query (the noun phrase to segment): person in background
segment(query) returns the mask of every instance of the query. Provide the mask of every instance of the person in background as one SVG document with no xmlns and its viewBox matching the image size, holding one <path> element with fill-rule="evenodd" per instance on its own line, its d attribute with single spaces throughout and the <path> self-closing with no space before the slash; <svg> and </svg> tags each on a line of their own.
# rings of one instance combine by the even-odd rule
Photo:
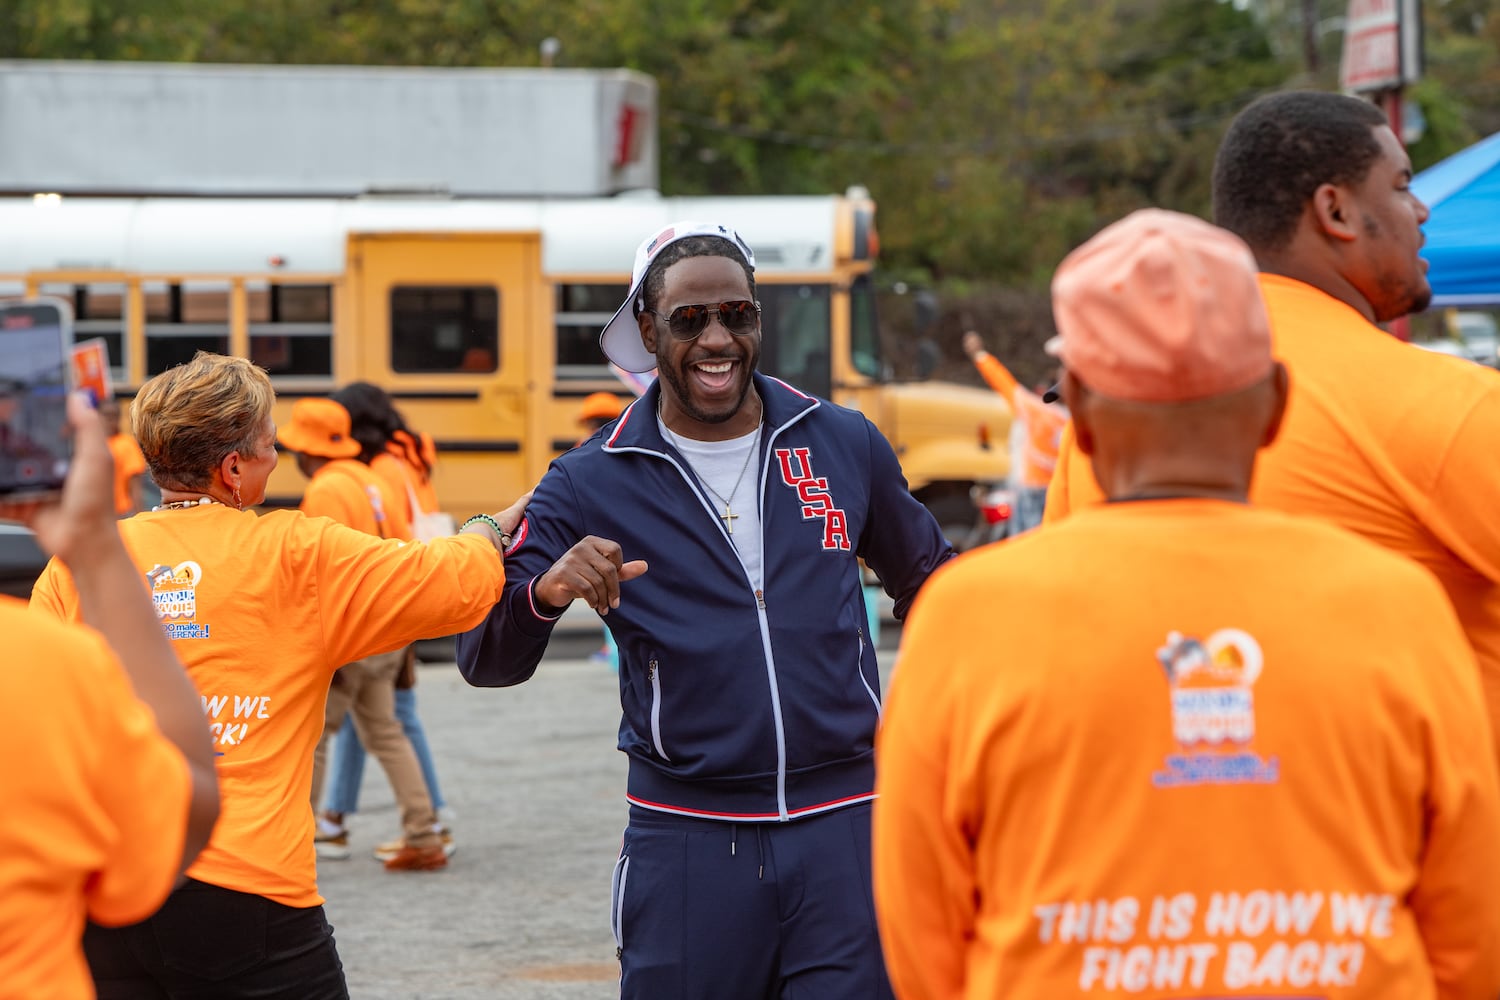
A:
<svg viewBox="0 0 1500 1000">
<path fill-rule="evenodd" d="M 963 350 L 991 388 L 1005 399 L 1012 412 L 1010 481 L 1016 495 L 1016 509 L 1013 534 L 1023 532 L 1039 525 L 1043 517 L 1047 489 L 1056 465 L 1061 436 L 1068 419 L 1066 407 L 1057 403 L 1049 403 L 1042 395 L 1025 389 L 1003 364 L 986 350 L 979 334 L 971 330 L 964 333 L 962 340 Z"/>
<path fill-rule="evenodd" d="M 101 418 L 109 432 L 108 444 L 114 463 L 114 502 L 118 517 L 126 517 L 145 509 L 145 481 L 146 465 L 144 457 L 134 438 L 120 429 L 121 414 L 118 401 L 110 395 L 99 402 L 98 407 Z"/>
<path fill-rule="evenodd" d="M 1276 440 L 1287 404 L 1288 374 L 1275 359 L 1250 249 L 1233 235 L 1189 216 L 1147 209 L 1107 228 L 1062 261 L 1051 287 L 1076 441 L 1109 499 L 1053 526 L 958 559 L 924 587 L 905 633 L 879 741 L 874 846 L 875 898 L 890 971 L 902 1000 L 1143 994 L 1161 997 L 1300 996 L 1472 1000 L 1500 996 L 1500 793 L 1473 655 L 1442 589 L 1428 572 L 1347 531 L 1247 504 L 1258 450 Z"/>
<path fill-rule="evenodd" d="M 420 636 L 461 630 L 479 621 L 503 592 L 503 534 L 517 525 L 525 498 L 487 522 L 472 523 L 455 536 L 424 545 L 403 544 L 293 511 L 253 512 L 277 463 L 273 389 L 265 372 L 244 359 L 200 353 L 193 359 L 144 383 L 131 408 L 132 428 L 165 499 L 159 507 L 118 522 L 121 536 L 154 601 L 163 628 L 197 689 L 217 756 L 222 813 L 208 844 L 159 912 L 141 923 L 115 929 L 90 924 L 84 935 L 85 952 L 101 998 L 190 995 L 226 1000 L 340 1000 L 348 996 L 341 964 L 318 890 L 310 798 L 314 750 L 322 731 L 329 680 L 340 665 L 404 646 Z M 54 558 L 32 589 L 32 609 L 75 622 L 84 613 L 88 586 Z"/>
<path fill-rule="evenodd" d="M 405 502 L 409 522 L 416 526 L 435 516 L 445 518 L 431 480 L 436 455 L 429 435 L 412 432 L 386 392 L 369 382 L 355 382 L 336 392 L 332 398 L 349 412 L 352 438 L 360 445 L 359 459 L 386 482 L 396 503 Z M 346 818 L 357 811 L 366 755 L 357 727 L 341 723 L 334 738 L 327 787 L 318 824 L 317 849 L 320 857 L 339 860 L 350 857 Z M 452 832 L 452 818 L 441 789 L 426 733 L 417 711 L 414 646 L 407 648 L 395 680 L 395 716 L 415 755 L 436 815 L 445 852 L 450 856 L 455 848 Z M 383 862 L 397 855 L 405 845 L 405 837 L 376 845 L 374 856 Z M 452 534 L 452 521 L 448 519 L 446 532 Z"/>
<path fill-rule="evenodd" d="M 403 831 L 402 843 L 385 862 L 387 870 L 436 870 L 448 864 L 434 808 L 413 749 L 395 715 L 395 682 L 408 656 L 403 647 L 350 662 L 334 676 L 327 701 L 324 732 L 316 748 L 311 790 L 314 807 L 322 798 L 327 749 L 342 727 L 347 714 L 352 716 L 362 742 L 376 757 L 386 774 L 400 808 Z M 332 399 L 303 399 L 294 404 L 290 422 L 278 431 L 278 441 L 296 456 L 298 468 L 310 480 L 299 509 L 310 517 L 328 517 L 348 527 L 388 540 L 411 541 L 411 533 L 402 499 L 358 457 L 362 448 L 352 435 L 350 413 Z M 315 836 L 326 838 L 325 826 Z"/>
<path fill-rule="evenodd" d="M 369 382 L 354 382 L 337 391 L 331 398 L 349 411 L 352 435 L 361 448 L 358 458 L 385 481 L 400 503 L 412 528 L 413 536 L 422 541 L 454 531 L 450 518 L 443 530 L 418 527 L 424 518 L 445 517 L 432 481 L 437 455 L 431 435 L 412 430 L 385 391 Z"/>
<path fill-rule="evenodd" d="M 1214 162 L 1213 187 L 1214 220 L 1246 241 L 1256 256 L 1276 350 L 1290 370 L 1294 389 L 1283 433 L 1262 458 L 1251 496 L 1256 503 L 1333 522 L 1412 559 L 1436 575 L 1451 600 L 1479 662 L 1493 732 L 1500 719 L 1500 470 L 1491 453 L 1500 437 L 1500 382 L 1494 371 L 1418 349 L 1397 340 L 1375 325 L 1425 308 L 1432 296 L 1420 252 L 1428 210 L 1410 190 L 1411 162 L 1380 110 L 1361 100 L 1336 94 L 1296 90 L 1262 97 L 1242 111 L 1229 126 Z M 1089 463 L 1066 438 L 1047 504 L 1049 523 L 1100 500 Z"/>
<path fill-rule="evenodd" d="M 621 750 L 628 755 L 629 820 L 612 882 L 611 924 L 622 965 L 623 1000 L 813 997 L 825 1000 L 890 997 L 869 892 L 869 814 L 874 791 L 873 737 L 881 709 L 877 654 L 868 637 L 860 560 L 880 577 L 900 619 L 929 573 L 954 555 L 934 518 L 911 495 L 891 446 L 867 418 L 757 372 L 762 336 L 752 251 L 725 225 L 681 222 L 646 237 L 636 251 L 630 292 L 601 335 L 603 353 L 627 372 L 659 371 L 660 377 L 609 429 L 553 460 L 507 556 L 514 571 L 502 599 L 483 624 L 458 637 L 458 666 L 471 685 L 521 684 L 536 672 L 558 617 L 579 598 L 601 615 L 620 646 Z"/>
<path fill-rule="evenodd" d="M 61 496 L 53 502 L 0 501 L 0 519 L 21 521 L 31 528 L 39 545 L 74 572 L 83 624 L 61 623 L 30 611 L 16 599 L 0 596 L 0 625 L 7 637 L 8 653 L 0 670 L 0 758 L 0 804 L 7 818 L 0 830 L 0 995 L 33 1000 L 94 996 L 80 942 L 86 919 L 109 925 L 131 924 L 151 916 L 207 842 L 220 808 L 212 745 L 198 696 L 163 631 L 116 526 L 107 426 L 80 395 L 67 401 L 75 452 Z"/>
<path fill-rule="evenodd" d="M 574 447 L 580 446 L 619 416 L 622 411 L 622 404 L 620 398 L 609 392 L 595 392 L 583 399 L 576 420 L 584 430 L 584 435 Z M 589 656 L 591 662 L 607 666 L 613 671 L 618 671 L 619 665 L 618 649 L 607 626 L 603 631 L 602 646 Z"/>
<path fill-rule="evenodd" d="M 623 408 L 620 398 L 612 393 L 606 392 L 596 392 L 584 397 L 576 418 L 578 423 L 584 430 L 584 436 L 577 444 L 581 444 L 619 416 Z"/>
</svg>

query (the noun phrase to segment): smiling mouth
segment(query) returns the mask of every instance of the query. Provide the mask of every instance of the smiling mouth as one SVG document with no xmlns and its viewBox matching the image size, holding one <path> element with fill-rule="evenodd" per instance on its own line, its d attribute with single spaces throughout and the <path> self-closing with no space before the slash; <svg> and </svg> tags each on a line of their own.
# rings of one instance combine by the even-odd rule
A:
<svg viewBox="0 0 1500 1000">
<path fill-rule="evenodd" d="M 690 366 L 695 374 L 697 382 L 705 389 L 711 392 L 717 392 L 728 388 L 733 379 L 738 360 L 732 359 L 713 359 L 694 363 Z"/>
</svg>

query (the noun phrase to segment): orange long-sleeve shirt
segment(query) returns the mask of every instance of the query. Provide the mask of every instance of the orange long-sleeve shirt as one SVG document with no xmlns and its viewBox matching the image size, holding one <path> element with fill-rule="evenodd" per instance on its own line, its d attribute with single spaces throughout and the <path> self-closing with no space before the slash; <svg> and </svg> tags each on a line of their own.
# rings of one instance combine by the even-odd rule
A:
<svg viewBox="0 0 1500 1000">
<path fill-rule="evenodd" d="M 964 556 L 929 580 L 908 621 L 878 741 L 874 847 L 875 896 L 888 967 L 901 1000 L 1046 1000 L 1088 994 L 1169 998 L 1226 996 L 1493 1000 L 1500 988 L 1500 792 L 1471 651 L 1439 586 L 1421 569 L 1333 526 L 1208 499 L 1100 505 L 1048 529 Z"/>
<path fill-rule="evenodd" d="M 1435 574 L 1450 598 L 1476 655 L 1492 724 L 1500 728 L 1500 487 L 1500 464 L 1493 453 L 1500 438 L 1500 373 L 1469 362 L 1424 351 L 1385 335 L 1349 306 L 1302 282 L 1263 273 L 1259 279 L 1271 322 L 1275 354 L 1290 368 L 1291 396 L 1281 435 L 1258 460 L 1251 496 L 1255 504 L 1332 521 L 1421 564 Z M 1070 429 L 1065 433 L 1059 467 L 1047 497 L 1045 521 L 1051 523 L 1102 498 L 1086 457 L 1077 451 Z"/>
<path fill-rule="evenodd" d="M 159 616 L 202 699 L 217 750 L 222 812 L 208 846 L 188 873 L 195 879 L 297 906 L 318 905 L 310 792 L 313 752 L 322 730 L 327 691 L 333 671 L 345 663 L 402 647 L 422 637 L 455 633 L 475 626 L 499 598 L 505 581 L 501 560 L 489 540 L 469 533 L 420 545 L 376 538 L 326 519 L 283 510 L 262 516 L 213 504 L 141 514 L 121 523 L 121 533 L 135 563 L 148 578 Z M 64 619 L 79 618 L 77 595 L 66 569 L 54 560 L 34 586 L 31 605 Z"/>
</svg>

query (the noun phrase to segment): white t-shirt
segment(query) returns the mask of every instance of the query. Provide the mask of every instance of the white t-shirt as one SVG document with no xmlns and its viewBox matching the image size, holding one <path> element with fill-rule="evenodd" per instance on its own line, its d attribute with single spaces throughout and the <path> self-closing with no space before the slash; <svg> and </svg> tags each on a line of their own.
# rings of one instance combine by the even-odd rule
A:
<svg viewBox="0 0 1500 1000">
<path fill-rule="evenodd" d="M 673 444 L 688 462 L 687 471 L 704 487 L 701 491 L 719 517 L 738 553 L 755 588 L 763 589 L 763 568 L 759 486 L 760 472 L 756 458 L 759 452 L 761 426 L 744 436 L 722 441 L 700 441 L 673 433 L 658 416 L 658 424 L 666 440 Z M 733 516 L 725 520 L 726 503 Z"/>
</svg>

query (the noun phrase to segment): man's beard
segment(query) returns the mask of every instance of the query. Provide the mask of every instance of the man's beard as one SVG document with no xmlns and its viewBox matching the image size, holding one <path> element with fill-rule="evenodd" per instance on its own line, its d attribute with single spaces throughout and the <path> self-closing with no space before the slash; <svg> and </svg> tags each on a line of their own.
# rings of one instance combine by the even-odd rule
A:
<svg viewBox="0 0 1500 1000">
<path fill-rule="evenodd" d="M 735 405 L 721 413 L 708 414 L 697 408 L 693 403 L 681 370 L 673 365 L 659 350 L 657 356 L 657 368 L 659 377 L 673 392 L 678 407 L 691 418 L 701 423 L 714 424 L 726 422 L 735 416 L 741 409 L 752 385 L 752 378 L 744 377 Z M 740 365 L 749 366 L 750 359 L 748 355 L 737 360 Z"/>
</svg>

